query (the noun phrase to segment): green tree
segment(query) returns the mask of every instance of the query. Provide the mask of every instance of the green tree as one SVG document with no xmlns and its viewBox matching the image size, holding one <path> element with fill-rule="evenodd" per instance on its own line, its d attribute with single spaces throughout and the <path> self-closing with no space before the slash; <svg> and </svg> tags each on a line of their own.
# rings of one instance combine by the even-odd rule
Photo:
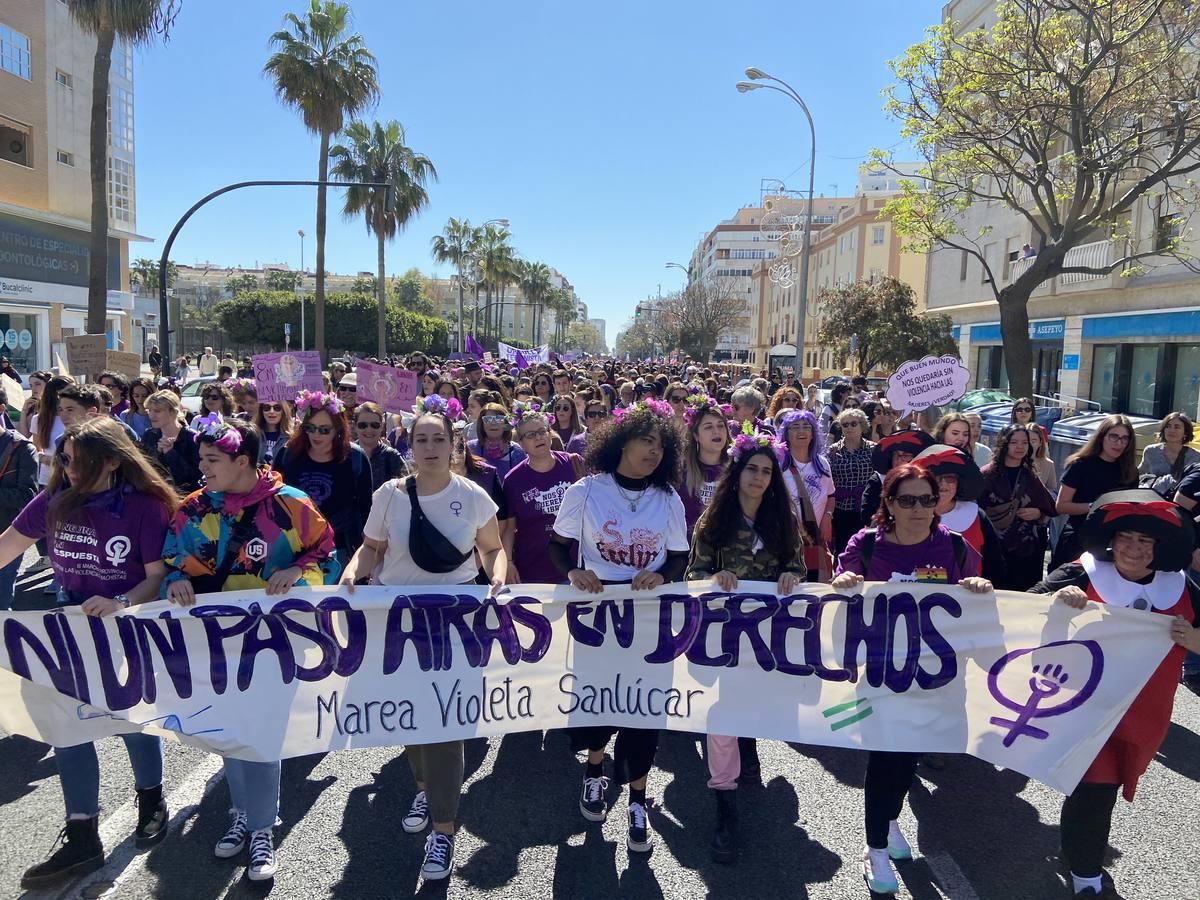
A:
<svg viewBox="0 0 1200 900">
<path fill-rule="evenodd" d="M 375 122 L 371 127 L 360 121 L 351 122 L 344 133 L 349 143 L 336 145 L 329 153 L 333 161 L 332 174 L 339 180 L 387 184 L 390 188 L 354 186 L 347 189 L 343 209 L 345 217 L 363 216 L 368 231 L 377 238 L 377 355 L 381 358 L 385 355 L 387 286 L 385 271 L 385 243 L 396 235 L 429 201 L 425 183 L 438 177 L 431 160 L 407 147 L 405 133 L 399 122 L 390 119 L 387 123 Z M 389 189 L 392 195 L 390 204 L 387 196 Z"/>
<path fill-rule="evenodd" d="M 355 295 L 364 294 L 374 296 L 377 292 L 377 283 L 376 276 L 372 275 L 358 275 L 350 288 L 350 293 Z"/>
<path fill-rule="evenodd" d="M 485 294 L 484 311 L 484 334 L 489 336 L 493 335 L 493 298 L 498 295 L 501 282 L 507 280 L 515 257 L 513 248 L 509 242 L 510 233 L 506 228 L 491 224 L 487 224 L 478 238 L 475 254 L 479 261 Z M 478 321 L 474 324 L 478 329 Z"/>
<path fill-rule="evenodd" d="M 822 290 L 816 299 L 821 322 L 817 337 L 822 346 L 829 349 L 839 358 L 851 357 L 851 339 L 855 338 L 858 373 L 865 375 L 878 368 L 893 369 L 908 360 L 930 355 L 958 354 L 958 347 L 951 335 L 951 320 L 945 315 L 923 315 L 919 313 L 912 287 L 890 276 L 873 281 L 860 280 L 840 288 Z"/>
<path fill-rule="evenodd" d="M 429 281 L 417 268 L 412 267 L 401 276 L 395 277 L 392 282 L 392 291 L 398 305 L 402 308 L 425 315 L 432 316 L 436 314 L 435 306 L 430 294 Z"/>
<path fill-rule="evenodd" d="M 232 296 L 236 298 L 239 294 L 259 290 L 261 286 L 257 277 L 248 273 L 244 273 L 226 280 L 226 286 Z"/>
<path fill-rule="evenodd" d="M 605 348 L 598 329 L 592 324 L 585 322 L 574 322 L 567 329 L 564 345 L 567 349 L 577 349 L 592 355 L 598 355 L 604 352 Z"/>
<path fill-rule="evenodd" d="M 953 249 L 977 260 L 999 309 L 1005 356 L 1014 394 L 1032 394 L 1032 346 L 1028 332 L 1028 300 L 1037 287 L 1061 274 L 1140 274 L 1151 260 L 1192 263 L 1185 251 L 1186 224 L 1198 201 L 1193 175 L 1200 167 L 1200 101 L 1197 96 L 1197 44 L 1200 40 L 1200 3 L 1135 0 L 1009 0 L 998 6 L 993 28 L 968 29 L 949 21 L 930 29 L 927 38 L 890 64 L 897 83 L 887 90 L 886 110 L 902 123 L 902 134 L 925 159 L 919 172 L 883 210 L 914 251 Z M 1011 210 L 1013 221 L 1032 236 L 1037 255 L 1006 284 L 995 257 L 986 252 L 995 212 L 982 224 L 970 214 L 988 207 Z M 1110 241 L 1102 261 L 1070 253 L 1082 244 Z M 871 163 L 897 170 L 886 152 L 873 151 Z"/>
<path fill-rule="evenodd" d="M 150 293 L 157 293 L 159 288 L 159 261 L 140 257 L 132 263 L 129 270 L 129 278 L 131 286 L 135 287 L 140 286 Z M 168 261 L 167 278 L 168 288 L 174 284 L 178 276 L 178 265 L 172 261 Z"/>
<path fill-rule="evenodd" d="M 534 306 L 533 341 L 535 346 L 540 345 L 541 331 L 541 317 L 551 286 L 549 267 L 545 263 L 518 260 L 516 270 L 517 283 L 526 301 Z"/>
<path fill-rule="evenodd" d="M 278 269 L 273 269 L 266 272 L 264 280 L 265 289 L 273 291 L 296 291 L 301 283 L 301 276 L 300 272 L 294 272 Z"/>
<path fill-rule="evenodd" d="M 451 216 L 442 233 L 431 238 L 431 252 L 435 261 L 455 266 L 459 295 L 457 320 L 459 324 L 457 349 L 460 353 L 464 349 L 465 337 L 465 286 L 463 278 L 463 272 L 474 265 L 472 254 L 479 235 L 480 229 L 471 226 L 469 220 L 457 220 Z"/>
<path fill-rule="evenodd" d="M 330 0 L 312 0 L 303 17 L 288 12 L 284 20 L 286 28 L 273 34 L 270 40 L 276 49 L 266 62 L 264 71 L 272 78 L 277 96 L 282 102 L 299 110 L 306 128 L 320 137 L 318 181 L 327 181 L 331 138 L 343 129 L 345 121 L 370 105 L 378 98 L 379 92 L 375 57 L 367 50 L 361 35 L 348 33 L 350 22 L 350 6 Z M 315 322 L 315 347 L 324 359 L 326 355 L 325 324 L 325 248 L 327 187 L 321 185 L 317 187 L 315 286 L 314 298 Z"/>
<path fill-rule="evenodd" d="M 89 167 L 91 194 L 91 231 L 90 235 L 87 331 L 91 334 L 105 333 L 107 318 L 109 210 L 108 205 L 109 115 L 111 58 L 115 42 L 118 37 L 131 47 L 147 44 L 156 34 L 167 40 L 182 0 L 68 0 L 69 15 L 84 32 L 95 37 L 97 41 L 94 57 L 89 129 Z"/>
</svg>

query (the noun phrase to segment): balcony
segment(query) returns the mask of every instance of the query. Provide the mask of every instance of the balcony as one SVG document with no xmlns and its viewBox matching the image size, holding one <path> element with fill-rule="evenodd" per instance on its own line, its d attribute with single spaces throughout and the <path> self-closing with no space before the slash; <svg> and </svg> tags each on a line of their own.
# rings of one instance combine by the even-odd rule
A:
<svg viewBox="0 0 1200 900">
<path fill-rule="evenodd" d="M 1064 261 L 1064 267 L 1082 266 L 1095 267 L 1102 267 L 1111 263 L 1112 245 L 1111 241 L 1104 240 L 1080 245 L 1067 252 Z M 1066 273 L 1059 276 L 1060 285 L 1068 285 L 1110 278 L 1107 274 Z"/>
</svg>

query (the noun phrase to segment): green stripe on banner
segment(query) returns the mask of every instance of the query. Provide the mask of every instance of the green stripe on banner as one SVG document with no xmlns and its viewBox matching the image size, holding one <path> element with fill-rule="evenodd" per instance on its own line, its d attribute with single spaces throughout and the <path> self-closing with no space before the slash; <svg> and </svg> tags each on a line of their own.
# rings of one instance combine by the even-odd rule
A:
<svg viewBox="0 0 1200 900">
<path fill-rule="evenodd" d="M 855 723 L 873 714 L 874 710 L 870 706 L 851 717 L 839 722 L 831 724 L 831 730 L 836 731 Z"/>
<path fill-rule="evenodd" d="M 854 708 L 867 701 L 868 698 L 860 698 L 855 700 L 843 703 L 829 708 L 822 711 L 823 716 L 827 718 L 845 711 Z"/>
</svg>

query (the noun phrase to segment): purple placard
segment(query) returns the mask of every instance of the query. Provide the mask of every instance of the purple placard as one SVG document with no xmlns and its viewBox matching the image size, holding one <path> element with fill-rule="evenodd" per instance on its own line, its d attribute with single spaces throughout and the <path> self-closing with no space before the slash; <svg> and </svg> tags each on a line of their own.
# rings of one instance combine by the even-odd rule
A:
<svg viewBox="0 0 1200 900">
<path fill-rule="evenodd" d="M 417 397 L 417 376 L 414 372 L 384 365 L 365 362 L 359 362 L 355 368 L 357 380 L 357 400 L 362 401 L 371 401 L 377 403 L 384 411 L 396 413 L 411 412 Z"/>
<path fill-rule="evenodd" d="M 293 404 L 301 390 L 322 391 L 324 386 L 319 353 L 314 350 L 260 354 L 252 357 L 258 400 L 268 402 L 285 401 Z"/>
</svg>

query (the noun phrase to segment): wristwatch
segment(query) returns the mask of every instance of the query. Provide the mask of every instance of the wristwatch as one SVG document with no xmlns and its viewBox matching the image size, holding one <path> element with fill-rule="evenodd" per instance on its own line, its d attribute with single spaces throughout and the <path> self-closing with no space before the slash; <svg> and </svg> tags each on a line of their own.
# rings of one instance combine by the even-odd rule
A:
<svg viewBox="0 0 1200 900">
<path fill-rule="evenodd" d="M 114 601 L 121 605 L 121 607 L 127 609 L 131 603 L 127 594 L 122 593 L 113 598 Z"/>
</svg>

